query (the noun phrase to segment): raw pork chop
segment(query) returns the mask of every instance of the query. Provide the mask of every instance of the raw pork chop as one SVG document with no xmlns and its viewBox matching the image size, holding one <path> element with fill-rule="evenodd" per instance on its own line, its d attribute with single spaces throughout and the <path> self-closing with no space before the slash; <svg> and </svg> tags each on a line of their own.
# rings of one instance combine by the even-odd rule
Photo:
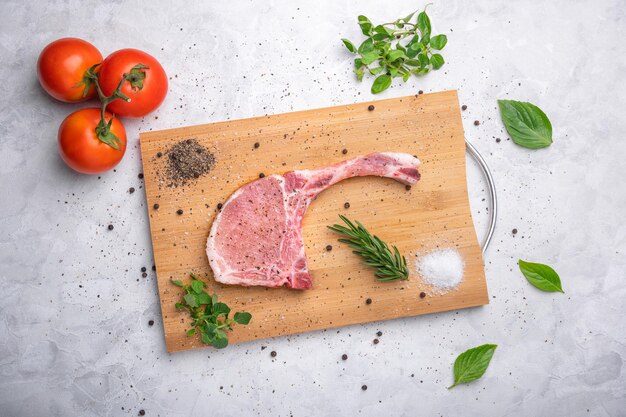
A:
<svg viewBox="0 0 626 417">
<path fill-rule="evenodd" d="M 418 170 L 419 160 L 409 154 L 384 152 L 360 156 L 322 169 L 293 171 L 280 175 L 272 175 L 256 180 L 241 187 L 225 202 L 212 225 L 207 243 L 207 255 L 216 280 L 225 284 L 253 285 L 272 287 L 285 286 L 296 289 L 311 289 L 312 281 L 307 266 L 302 233 L 302 221 L 308 206 L 317 195 L 330 186 L 344 179 L 359 176 L 378 176 L 392 178 L 404 184 L 414 184 L 421 178 Z"/>
</svg>

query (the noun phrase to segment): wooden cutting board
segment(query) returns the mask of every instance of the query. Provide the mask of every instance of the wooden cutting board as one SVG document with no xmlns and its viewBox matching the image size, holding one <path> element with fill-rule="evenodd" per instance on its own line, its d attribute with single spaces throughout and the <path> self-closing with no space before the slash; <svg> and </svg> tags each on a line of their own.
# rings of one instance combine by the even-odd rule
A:
<svg viewBox="0 0 626 417">
<path fill-rule="evenodd" d="M 232 343 L 366 322 L 418 315 L 487 304 L 488 298 L 482 257 L 471 216 L 467 192 L 464 136 L 456 90 L 440 93 L 420 95 L 145 133 L 140 135 L 149 215 L 167 350 L 173 352 L 205 346 L 195 337 L 187 337 L 185 333 L 189 326 L 188 313 L 176 311 L 174 304 L 181 298 L 181 289 L 170 283 L 171 278 L 187 280 L 190 272 L 197 274 L 235 311 L 246 310 L 254 316 L 249 326 L 237 325 L 228 337 Z M 370 177 L 348 179 L 323 192 L 311 205 L 305 217 L 303 231 L 314 288 L 305 291 L 222 285 L 214 282 L 205 251 L 206 239 L 219 203 L 224 201 L 238 188 L 263 174 L 280 173 L 296 169 L 318 168 L 373 151 L 394 151 L 414 154 L 422 161 L 421 180 L 408 191 L 404 185 L 389 179 Z M 326 226 L 338 222 L 338 213 L 359 220 L 370 230 L 405 254 L 411 271 L 409 281 L 378 283 L 372 274 Z M 441 295 L 423 282 L 414 267 L 417 256 L 439 248 L 457 247 L 465 261 L 464 280 L 456 290 Z M 209 173 L 183 186 L 172 187 L 167 179 L 168 151 L 176 142 L 194 138 L 215 155 L 215 166 Z"/>
</svg>

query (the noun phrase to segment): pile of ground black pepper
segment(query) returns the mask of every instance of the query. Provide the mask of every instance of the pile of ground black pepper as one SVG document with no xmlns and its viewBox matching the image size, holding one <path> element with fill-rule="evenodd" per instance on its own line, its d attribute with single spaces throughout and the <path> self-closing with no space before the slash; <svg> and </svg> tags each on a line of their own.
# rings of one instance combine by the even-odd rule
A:
<svg viewBox="0 0 626 417">
<path fill-rule="evenodd" d="M 203 146 L 195 139 L 186 139 L 175 144 L 162 155 L 167 158 L 164 172 L 168 187 L 176 187 L 183 186 L 192 181 L 209 172 L 213 167 L 215 163 L 215 156 L 207 148 Z"/>
</svg>

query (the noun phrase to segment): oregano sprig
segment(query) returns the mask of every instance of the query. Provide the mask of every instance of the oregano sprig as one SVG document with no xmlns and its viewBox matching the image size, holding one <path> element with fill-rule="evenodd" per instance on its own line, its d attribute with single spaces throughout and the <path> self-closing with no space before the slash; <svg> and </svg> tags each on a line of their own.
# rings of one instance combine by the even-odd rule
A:
<svg viewBox="0 0 626 417">
<path fill-rule="evenodd" d="M 348 39 L 342 39 L 345 46 L 350 52 L 357 55 L 354 61 L 357 79 L 361 81 L 366 71 L 375 76 L 371 91 L 374 95 L 383 91 L 391 85 L 393 78 L 400 77 L 405 83 L 412 75 L 419 76 L 426 75 L 429 71 L 441 69 L 445 62 L 443 56 L 437 52 L 443 49 L 447 42 L 447 36 L 443 34 L 432 36 L 431 23 L 425 9 L 413 19 L 417 12 L 413 12 L 407 16 L 388 23 L 384 23 L 376 26 L 365 16 L 358 16 L 358 24 L 366 38 L 358 48 Z"/>
<path fill-rule="evenodd" d="M 188 310 L 193 320 L 191 324 L 192 328 L 187 331 L 187 336 L 192 336 L 197 333 L 200 334 L 202 342 L 206 344 L 211 345 L 219 349 L 224 348 L 228 345 L 228 337 L 226 331 L 231 330 L 234 323 L 245 325 L 249 324 L 252 316 L 247 312 L 236 312 L 231 319 L 229 317 L 231 310 L 229 306 L 222 302 L 219 302 L 216 294 L 210 295 L 205 291 L 206 284 L 191 273 L 192 282 L 188 285 L 179 280 L 170 280 L 175 285 L 184 289 L 185 293 L 181 301 L 175 304 L 177 309 L 184 309 Z"/>
</svg>

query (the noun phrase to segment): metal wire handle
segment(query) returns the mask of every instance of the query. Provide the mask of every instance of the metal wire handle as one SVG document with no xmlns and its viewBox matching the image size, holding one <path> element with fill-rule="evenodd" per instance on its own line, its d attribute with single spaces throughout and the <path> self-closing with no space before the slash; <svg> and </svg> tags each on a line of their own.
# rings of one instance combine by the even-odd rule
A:
<svg viewBox="0 0 626 417">
<path fill-rule="evenodd" d="M 466 140 L 465 141 L 467 151 L 479 165 L 484 176 L 488 184 L 489 193 L 491 201 L 491 207 L 488 231 L 481 245 L 483 255 L 484 254 L 492 238 L 495 229 L 497 214 L 497 198 L 495 184 L 491 173 L 485 160 L 471 143 Z"/>
</svg>

